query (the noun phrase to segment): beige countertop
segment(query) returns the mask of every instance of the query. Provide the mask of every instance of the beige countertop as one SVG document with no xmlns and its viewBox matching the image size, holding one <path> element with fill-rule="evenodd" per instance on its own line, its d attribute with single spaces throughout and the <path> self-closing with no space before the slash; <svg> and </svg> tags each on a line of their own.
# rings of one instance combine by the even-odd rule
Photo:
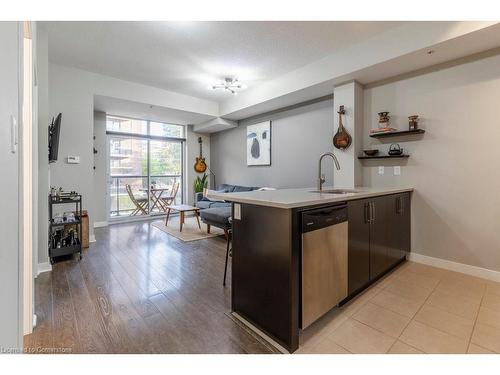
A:
<svg viewBox="0 0 500 375">
<path fill-rule="evenodd" d="M 250 204 L 288 209 L 292 208 L 312 206 L 327 203 L 333 203 L 384 195 L 413 191 L 413 188 L 391 187 L 382 188 L 354 187 L 355 193 L 340 194 L 322 193 L 314 192 L 316 188 L 286 189 L 281 189 L 265 191 L 255 191 L 231 193 L 225 193 L 209 192 L 208 198 L 214 200 L 223 200 L 233 202 Z M 323 190 L 333 189 L 331 187 L 324 187 Z"/>
</svg>

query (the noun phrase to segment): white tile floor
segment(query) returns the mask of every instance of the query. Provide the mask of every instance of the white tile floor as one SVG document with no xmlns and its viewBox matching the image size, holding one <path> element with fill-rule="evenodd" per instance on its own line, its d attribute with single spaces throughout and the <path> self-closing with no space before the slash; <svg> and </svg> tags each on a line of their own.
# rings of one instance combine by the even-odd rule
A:
<svg viewBox="0 0 500 375">
<path fill-rule="evenodd" d="M 333 310 L 301 333 L 299 350 L 295 353 L 311 354 L 382 353 L 500 353 L 500 284 L 480 278 L 412 262 L 406 262 L 344 306 Z"/>
</svg>

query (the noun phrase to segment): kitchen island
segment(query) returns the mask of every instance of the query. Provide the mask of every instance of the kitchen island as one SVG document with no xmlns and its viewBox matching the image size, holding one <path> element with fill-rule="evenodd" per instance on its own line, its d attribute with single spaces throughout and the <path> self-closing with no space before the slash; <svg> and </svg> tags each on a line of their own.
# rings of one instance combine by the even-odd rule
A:
<svg viewBox="0 0 500 375">
<path fill-rule="evenodd" d="M 410 250 L 410 202 L 411 188 L 370 188 L 361 187 L 350 190 L 324 188 L 321 193 L 312 189 L 289 189 L 232 193 L 211 193 L 208 198 L 233 202 L 232 226 L 232 312 L 252 324 L 290 352 L 294 352 L 298 348 L 300 331 L 313 323 L 315 319 L 335 306 L 344 303 L 403 261 Z"/>
</svg>

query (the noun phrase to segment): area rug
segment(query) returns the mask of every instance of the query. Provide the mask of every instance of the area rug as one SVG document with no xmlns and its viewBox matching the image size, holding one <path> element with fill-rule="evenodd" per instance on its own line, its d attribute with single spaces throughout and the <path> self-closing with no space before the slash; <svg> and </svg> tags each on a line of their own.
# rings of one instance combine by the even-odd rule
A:
<svg viewBox="0 0 500 375">
<path fill-rule="evenodd" d="M 168 226 L 165 226 L 165 220 L 152 222 L 152 226 L 185 242 L 195 241 L 219 236 L 224 234 L 223 230 L 213 226 L 211 228 L 210 234 L 207 233 L 207 225 L 201 222 L 201 231 L 199 228 L 195 216 L 186 216 L 183 226 L 182 232 L 179 231 L 179 217 L 174 217 L 169 219 Z"/>
</svg>

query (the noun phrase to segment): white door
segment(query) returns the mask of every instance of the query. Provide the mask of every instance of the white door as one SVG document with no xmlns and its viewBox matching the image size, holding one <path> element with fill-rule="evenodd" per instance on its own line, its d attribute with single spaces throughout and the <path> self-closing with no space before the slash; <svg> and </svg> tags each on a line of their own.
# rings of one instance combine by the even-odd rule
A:
<svg viewBox="0 0 500 375">
<path fill-rule="evenodd" d="M 0 67 L 0 168 L 2 175 L 0 186 L 0 205 L 1 209 L 0 230 L 0 299 L 2 307 L 0 309 L 0 346 L 4 348 L 22 348 L 21 310 L 22 290 L 20 275 L 21 254 L 19 246 L 19 143 L 17 138 L 19 119 L 19 51 L 21 40 L 19 36 L 19 22 L 0 22 L 0 48 L 1 52 Z"/>
</svg>

